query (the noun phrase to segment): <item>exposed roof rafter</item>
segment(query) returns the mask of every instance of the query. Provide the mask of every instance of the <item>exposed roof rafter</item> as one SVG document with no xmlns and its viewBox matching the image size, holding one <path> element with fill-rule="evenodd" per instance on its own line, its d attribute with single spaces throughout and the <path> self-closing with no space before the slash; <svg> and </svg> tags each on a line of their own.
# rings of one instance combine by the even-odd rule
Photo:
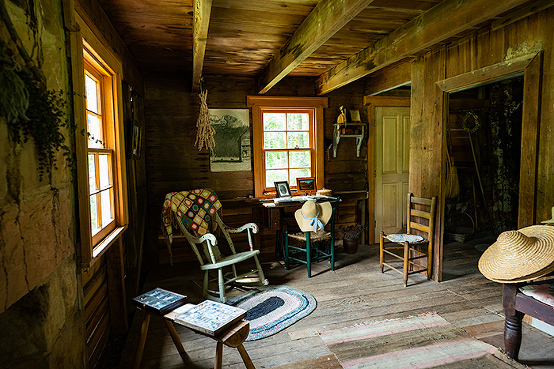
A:
<svg viewBox="0 0 554 369">
<path fill-rule="evenodd" d="M 297 66 L 314 52 L 330 38 L 370 4 L 374 0 L 321 0 L 306 18 L 276 56 L 269 62 L 264 72 L 260 82 L 260 88 L 259 93 L 264 94 L 278 82 L 292 71 Z"/>
<path fill-rule="evenodd" d="M 196 93 L 199 89 L 203 66 L 206 46 L 212 4 L 212 0 L 194 0 L 193 29 L 193 61 L 192 84 L 192 91 Z"/>
<path fill-rule="evenodd" d="M 526 0 L 510 0 L 494 2 L 487 0 L 470 0 L 466 1 L 452 0 L 447 0 L 407 23 L 376 42 L 370 46 L 330 69 L 318 77 L 316 81 L 316 91 L 318 95 L 325 94 L 365 76 L 391 64 L 459 34 L 483 22 L 510 10 L 528 1 Z"/>
</svg>

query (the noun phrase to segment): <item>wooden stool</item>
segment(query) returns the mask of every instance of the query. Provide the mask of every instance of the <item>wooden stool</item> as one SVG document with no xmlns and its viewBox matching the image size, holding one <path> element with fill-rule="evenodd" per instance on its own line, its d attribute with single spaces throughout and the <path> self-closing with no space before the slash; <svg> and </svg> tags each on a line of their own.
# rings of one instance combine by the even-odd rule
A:
<svg viewBox="0 0 554 369">
<path fill-rule="evenodd" d="M 247 369 L 256 369 L 243 345 L 243 343 L 249 334 L 249 323 L 242 320 L 215 336 L 211 336 L 196 330 L 189 328 L 195 332 L 209 337 L 217 341 L 214 369 L 222 369 L 222 364 L 223 344 L 230 347 L 237 348 Z M 140 368 L 143 353 L 151 316 L 155 314 L 143 310 L 146 314 L 142 323 L 141 330 L 141 334 L 133 365 L 134 369 Z M 173 325 L 172 320 L 164 316 L 164 322 L 178 351 L 182 355 L 185 351 L 179 337 Z M 171 313 L 166 314 L 170 315 Z"/>
</svg>

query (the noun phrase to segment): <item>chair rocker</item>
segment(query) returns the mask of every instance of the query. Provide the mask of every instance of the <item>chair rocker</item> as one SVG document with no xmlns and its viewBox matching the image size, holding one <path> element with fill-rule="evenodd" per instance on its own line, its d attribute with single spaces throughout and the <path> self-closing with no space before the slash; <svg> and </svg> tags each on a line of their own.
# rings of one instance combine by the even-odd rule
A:
<svg viewBox="0 0 554 369">
<path fill-rule="evenodd" d="M 403 234 L 392 234 L 388 235 L 381 231 L 380 234 L 380 269 L 383 274 L 385 266 L 403 275 L 404 286 L 407 286 L 408 280 L 408 275 L 418 273 L 423 271 L 427 274 L 427 279 L 430 279 L 432 271 L 433 240 L 437 197 L 427 198 L 414 197 L 412 193 L 408 193 L 407 210 L 407 232 Z M 424 265 L 414 262 L 424 258 L 427 264 Z M 392 263 L 402 263 L 402 269 L 397 269 Z M 417 235 L 414 230 L 420 231 Z"/>
<path fill-rule="evenodd" d="M 203 297 L 209 299 L 224 303 L 228 300 L 225 292 L 235 287 L 250 287 L 268 285 L 268 281 L 265 277 L 257 255 L 261 252 L 253 247 L 252 235 L 258 232 L 258 226 L 254 223 L 248 223 L 236 228 L 225 225 L 220 216 L 218 211 L 212 212 L 211 224 L 214 220 L 218 227 L 210 227 L 211 233 L 207 233 L 202 236 L 198 234 L 198 230 L 190 226 L 195 223 L 190 221 L 187 225 L 183 222 L 184 217 L 180 217 L 172 210 L 174 220 L 189 243 L 200 264 L 200 268 L 204 273 L 202 288 Z M 230 234 L 235 234 L 246 232 L 249 247 L 249 251 L 237 252 Z M 231 255 L 223 255 L 220 251 L 217 238 L 214 234 L 215 228 L 219 228 L 220 232 L 224 235 L 230 250 Z M 248 260 L 253 261 L 256 267 L 239 274 L 237 270 L 237 265 Z M 197 193 L 204 190 L 195 190 L 190 193 Z M 211 288 L 217 282 L 217 289 Z M 211 192 L 215 197 L 215 192 Z M 201 250 L 198 249 L 201 244 Z"/>
<path fill-rule="evenodd" d="M 338 197 L 331 202 L 332 206 L 332 215 L 324 230 L 293 233 L 285 232 L 285 266 L 288 271 L 291 266 L 291 261 L 297 262 L 306 265 L 307 269 L 308 278 L 311 278 L 311 266 L 312 262 L 317 262 L 328 259 L 330 262 L 331 270 L 335 270 L 335 257 L 334 253 L 335 233 L 335 216 L 340 199 Z M 293 240 L 294 245 L 290 242 Z"/>
</svg>

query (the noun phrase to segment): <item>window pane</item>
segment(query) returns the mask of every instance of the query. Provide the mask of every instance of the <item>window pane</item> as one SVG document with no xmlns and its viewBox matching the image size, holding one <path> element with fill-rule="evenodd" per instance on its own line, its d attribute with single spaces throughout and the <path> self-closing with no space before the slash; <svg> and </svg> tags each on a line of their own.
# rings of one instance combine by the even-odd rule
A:
<svg viewBox="0 0 554 369">
<path fill-rule="evenodd" d="M 266 187 L 274 187 L 274 182 L 279 181 L 288 181 L 288 172 L 285 168 L 280 170 L 267 170 L 266 173 Z"/>
<path fill-rule="evenodd" d="M 96 185 L 96 181 L 95 160 L 95 155 L 93 154 L 88 154 L 88 164 L 89 182 L 90 192 L 97 190 Z"/>
<path fill-rule="evenodd" d="M 309 167 L 311 163 L 310 158 L 310 152 L 311 151 L 307 150 L 306 151 L 302 150 L 303 151 L 290 151 L 289 154 L 290 168 Z"/>
<path fill-rule="evenodd" d="M 304 113 L 290 113 L 286 115 L 288 119 L 288 124 L 287 129 L 290 130 L 308 130 L 309 128 L 309 115 Z"/>
<path fill-rule="evenodd" d="M 110 185 L 109 160 L 110 155 L 106 154 L 100 154 L 99 157 L 99 168 L 100 184 L 100 188 L 102 189 L 107 187 Z"/>
<path fill-rule="evenodd" d="M 89 133 L 88 146 L 90 148 L 102 148 L 102 133 L 101 120 L 96 116 L 87 112 L 88 126 L 88 135 Z"/>
<path fill-rule="evenodd" d="M 112 207 L 113 209 L 112 199 L 111 192 L 112 194 L 112 189 L 108 189 L 101 192 L 101 201 L 102 207 L 101 205 L 102 212 L 101 217 L 102 215 L 102 227 L 104 227 L 110 223 L 113 218 L 112 215 Z"/>
<path fill-rule="evenodd" d="M 287 168 L 287 152 L 285 151 L 268 151 L 270 152 L 266 152 L 266 161 L 265 165 L 266 169 L 270 169 Z"/>
<path fill-rule="evenodd" d="M 292 186 L 296 186 L 297 184 L 296 180 L 299 178 L 311 177 L 311 170 L 308 168 L 304 168 L 302 169 L 291 169 L 289 174 L 290 180 L 290 185 Z"/>
<path fill-rule="evenodd" d="M 264 113 L 263 116 L 264 127 L 264 131 L 279 130 L 286 130 L 286 113 Z"/>
<path fill-rule="evenodd" d="M 288 148 L 305 148 L 310 147 L 309 142 L 309 133 L 307 132 L 289 132 L 288 135 Z"/>
<path fill-rule="evenodd" d="M 264 148 L 267 149 L 279 149 L 287 147 L 285 146 L 286 132 L 264 132 Z"/>
<path fill-rule="evenodd" d="M 90 195 L 90 206 L 91 220 L 91 224 L 92 234 L 93 234 L 97 233 L 100 229 L 100 227 L 98 223 L 97 214 L 97 206 L 96 195 L 92 195 L 91 197 Z"/>
<path fill-rule="evenodd" d="M 85 79 L 86 95 L 87 110 L 89 110 L 97 114 L 101 114 L 98 112 L 100 111 L 98 102 L 97 97 L 97 93 L 98 83 L 92 78 L 89 75 L 85 75 Z"/>
</svg>

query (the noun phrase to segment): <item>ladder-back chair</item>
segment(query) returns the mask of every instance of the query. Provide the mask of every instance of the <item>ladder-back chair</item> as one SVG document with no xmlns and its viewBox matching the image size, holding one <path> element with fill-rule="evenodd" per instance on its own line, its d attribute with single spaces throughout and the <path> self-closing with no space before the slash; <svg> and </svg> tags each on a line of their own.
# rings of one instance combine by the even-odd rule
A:
<svg viewBox="0 0 554 369">
<path fill-rule="evenodd" d="M 254 249 L 252 235 L 258 232 L 258 226 L 254 223 L 248 223 L 236 228 L 227 226 L 220 217 L 221 204 L 215 192 L 210 189 L 196 189 L 196 190 L 168 193 L 165 198 L 162 214 L 163 231 L 167 241 L 170 252 L 172 237 L 172 226 L 176 224 L 189 243 L 200 264 L 200 269 L 204 271 L 204 278 L 202 286 L 202 293 L 205 298 L 225 303 L 227 299 L 225 295 L 226 290 L 238 286 L 259 286 L 268 284 L 257 256 L 261 251 Z M 242 252 L 237 252 L 230 234 L 246 232 L 249 250 Z M 217 239 L 213 233 L 217 228 L 223 234 L 231 252 L 230 256 L 222 254 L 219 248 Z M 237 273 L 237 264 L 248 260 L 254 263 L 255 268 L 243 273 Z M 217 281 L 217 289 L 211 289 L 211 285 Z"/>
<path fill-rule="evenodd" d="M 437 197 L 427 198 L 414 197 L 412 193 L 408 193 L 407 206 L 407 232 L 404 234 L 392 234 L 388 235 L 381 231 L 380 234 L 380 267 L 382 274 L 384 271 L 384 265 L 395 271 L 403 274 L 404 285 L 407 286 L 408 280 L 408 275 L 420 272 L 425 271 L 428 279 L 430 279 L 432 271 L 433 241 Z M 402 263 L 402 270 L 396 268 L 392 263 Z M 426 261 L 425 265 L 414 262 L 422 259 Z"/>
</svg>

